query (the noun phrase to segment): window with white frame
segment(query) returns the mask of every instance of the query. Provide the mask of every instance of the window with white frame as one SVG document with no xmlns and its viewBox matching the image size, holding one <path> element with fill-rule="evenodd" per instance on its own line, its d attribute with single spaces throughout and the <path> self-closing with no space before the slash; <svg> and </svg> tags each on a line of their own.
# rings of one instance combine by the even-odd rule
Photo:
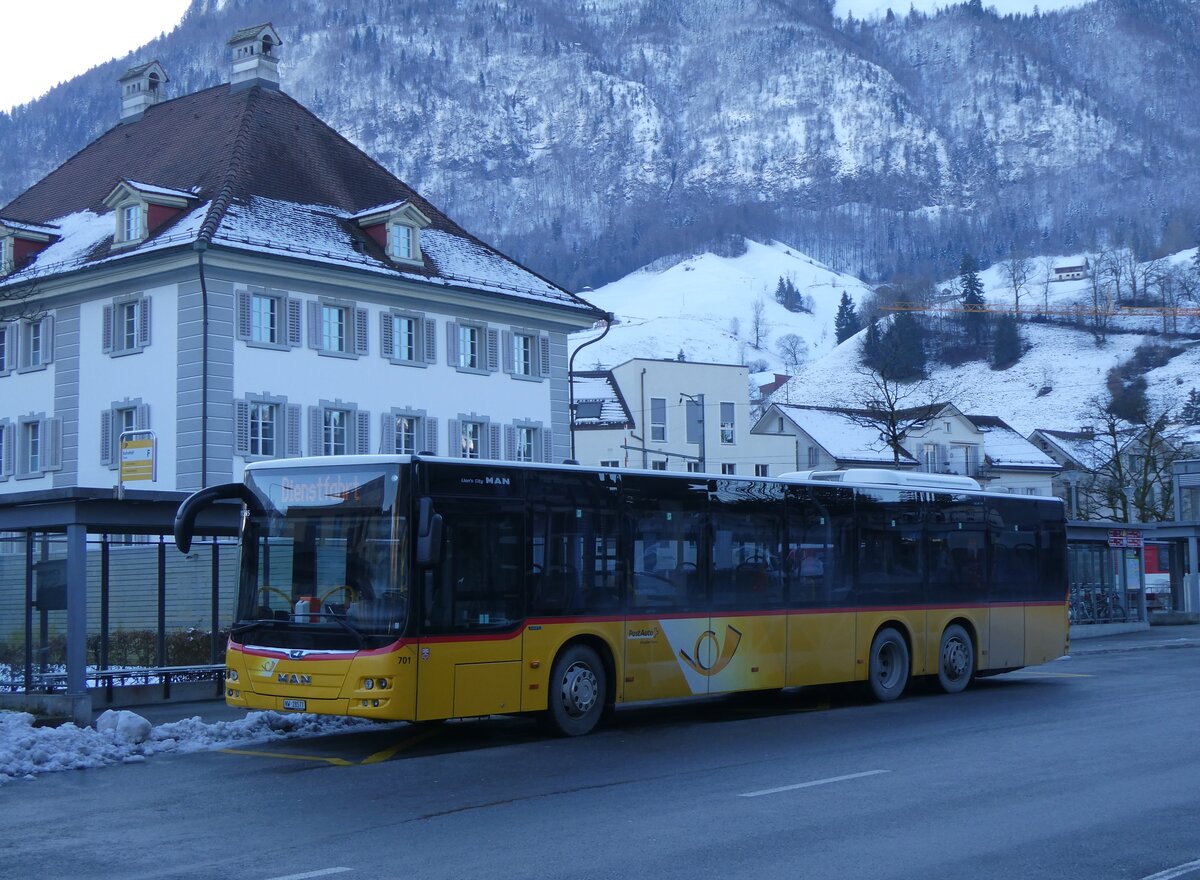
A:
<svg viewBox="0 0 1200 880">
<path fill-rule="evenodd" d="M 736 464 L 732 463 L 722 463 L 721 468 L 721 473 L 724 475 L 736 475 Z"/>
<path fill-rule="evenodd" d="M 117 217 L 116 242 L 121 243 L 135 242 L 143 238 L 146 234 L 145 225 L 145 208 L 139 203 L 133 203 L 119 206 L 116 211 Z"/>
<path fill-rule="evenodd" d="M 651 469 L 655 471 L 667 471 L 667 459 L 651 460 Z"/>
<path fill-rule="evenodd" d="M 41 413 L 18 418 L 17 426 L 15 474 L 17 479 L 30 479 L 44 476 L 47 472 L 60 469 L 61 449 L 61 421 Z"/>
<path fill-rule="evenodd" d="M 286 397 L 271 395 L 265 393 L 234 401 L 235 440 L 234 453 L 250 460 L 300 456 L 301 408 L 299 404 L 289 404 Z M 318 454 L 314 446 L 313 454 Z"/>
<path fill-rule="evenodd" d="M 735 404 L 731 402 L 721 402 L 720 407 L 720 443 L 727 445 L 735 443 Z"/>
<path fill-rule="evenodd" d="M 405 454 L 410 455 L 424 452 L 437 454 L 437 418 L 428 416 L 425 410 L 394 408 L 382 416 L 382 431 L 381 452 L 388 454 Z"/>
<path fill-rule="evenodd" d="M 475 414 L 459 414 L 458 418 L 450 420 L 449 435 L 451 456 L 474 459 L 497 459 L 501 457 L 501 426 L 497 423 L 492 423 L 488 417 Z"/>
<path fill-rule="evenodd" d="M 115 469 L 120 464 L 120 444 L 122 433 L 141 430 L 148 430 L 150 426 L 149 406 L 140 399 L 127 399 L 112 402 L 108 409 L 101 412 L 100 440 L 100 464 Z"/>
<path fill-rule="evenodd" d="M 396 364 L 421 366 L 436 362 L 436 334 L 434 321 L 419 313 L 394 309 L 381 315 L 381 355 Z"/>
<path fill-rule="evenodd" d="M 769 464 L 755 464 L 755 477 L 769 477 Z"/>
<path fill-rule="evenodd" d="M 256 292 L 250 297 L 251 313 L 251 322 L 250 337 L 252 341 L 277 345 L 280 341 L 280 304 L 278 298 Z"/>
<path fill-rule="evenodd" d="M 517 332 L 513 334 L 513 372 L 518 375 L 525 376 L 533 376 L 537 371 L 537 337 L 529 334 Z"/>
<path fill-rule="evenodd" d="M 466 420 L 461 422 L 460 442 L 461 458 L 477 459 L 483 456 L 484 431 L 485 426 L 482 422 Z"/>
<path fill-rule="evenodd" d="M 535 445 L 538 438 L 538 429 L 528 426 L 515 426 L 514 460 L 521 462 L 535 462 Z"/>
<path fill-rule="evenodd" d="M 667 438 L 667 407 L 665 398 L 651 397 L 650 402 L 650 440 L 657 442 L 665 442 Z"/>
<path fill-rule="evenodd" d="M 53 359 L 53 318 L 47 315 L 39 319 L 22 321 L 20 325 L 19 360 L 18 372 L 31 371 L 43 369 Z"/>
<path fill-rule="evenodd" d="M 236 292 L 237 324 L 237 337 L 254 347 L 284 349 L 301 345 L 301 305 L 299 300 L 288 296 L 286 291 L 254 287 Z"/>
<path fill-rule="evenodd" d="M 447 322 L 447 363 L 460 371 L 480 373 L 491 372 L 499 370 L 499 332 L 482 324 L 458 322 Z"/>
<path fill-rule="evenodd" d="M 807 449 L 807 463 L 809 468 L 814 468 L 819 465 L 820 457 L 819 449 L 815 446 L 809 446 Z"/>
<path fill-rule="evenodd" d="M 414 260 L 416 251 L 416 229 L 408 224 L 393 222 L 389 228 L 390 243 L 389 248 L 389 254 L 393 259 L 406 260 Z"/>
<path fill-rule="evenodd" d="M 692 473 L 697 473 L 701 472 L 700 461 L 686 461 L 686 468 L 687 472 Z"/>
<path fill-rule="evenodd" d="M 0 376 L 7 376 L 13 371 L 16 352 L 15 335 L 15 325 L 10 322 L 0 322 Z"/>
<path fill-rule="evenodd" d="M 353 454 L 366 454 L 370 452 L 370 415 L 367 411 L 358 409 L 354 404 L 336 401 L 321 401 L 318 406 L 310 407 L 310 454 L 331 456 Z"/>
<path fill-rule="evenodd" d="M 309 303 L 309 346 L 323 355 L 338 357 L 357 357 L 368 353 L 367 335 L 368 323 L 368 311 L 349 302 L 330 300 Z"/>
<path fill-rule="evenodd" d="M 117 356 L 141 352 L 150 342 L 150 299 L 142 295 L 129 295 L 116 298 L 104 307 L 102 348 L 104 352 L 113 356 Z"/>
<path fill-rule="evenodd" d="M 0 276 L 10 274 L 15 269 L 14 246 L 14 235 L 5 235 L 0 237 Z"/>
<path fill-rule="evenodd" d="M 0 481 L 6 480 L 11 477 L 15 469 L 15 426 L 7 419 L 0 419 Z"/>
<path fill-rule="evenodd" d="M 622 466 L 619 460 L 601 460 L 599 463 L 599 467 L 604 468 L 618 468 Z"/>
<path fill-rule="evenodd" d="M 511 425 L 505 427 L 505 435 L 506 459 L 524 462 L 549 462 L 553 460 L 553 439 L 551 433 L 540 421 L 525 420 L 515 422 Z"/>
</svg>

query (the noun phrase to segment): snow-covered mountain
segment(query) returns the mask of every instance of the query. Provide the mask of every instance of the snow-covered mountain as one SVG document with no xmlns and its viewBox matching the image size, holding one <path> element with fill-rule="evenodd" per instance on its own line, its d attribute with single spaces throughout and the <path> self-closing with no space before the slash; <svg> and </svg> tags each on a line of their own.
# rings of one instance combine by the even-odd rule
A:
<svg viewBox="0 0 1200 880">
<path fill-rule="evenodd" d="M 283 87 L 476 234 L 572 289 L 609 282 L 670 253 L 692 253 L 731 233 L 790 242 L 836 269 L 875 280 L 899 273 L 944 274 L 968 250 L 986 263 L 1011 249 L 1079 251 L 1107 238 L 1128 241 L 1143 251 L 1192 247 L 1200 192 L 1200 6 L 1192 0 L 1094 0 L 1077 4 L 1046 3 L 1028 15 L 996 15 L 977 0 L 928 14 L 902 1 L 892 17 L 851 18 L 831 0 L 593 0 L 572 5 L 552 0 L 194 0 L 183 23 L 168 36 L 53 89 L 45 98 L 0 116 L 0 204 L 117 122 L 117 76 L 134 63 L 157 58 L 169 72 L 168 95 L 185 94 L 227 79 L 226 37 L 242 26 L 270 19 L 283 37 Z"/>
<path fill-rule="evenodd" d="M 834 318 L 843 291 L 862 307 L 871 290 L 853 277 L 839 274 L 785 244 L 748 242 L 739 256 L 702 255 L 647 268 L 587 294 L 592 301 L 615 314 L 618 321 L 602 340 L 578 351 L 575 369 L 610 367 L 633 357 L 674 358 L 681 352 L 687 360 L 726 363 L 765 362 L 767 369 L 795 376 L 773 398 L 780 402 L 857 407 L 869 381 L 859 365 L 864 332 L 835 346 Z M 999 416 L 1024 435 L 1037 428 L 1075 430 L 1095 419 L 1086 402 L 1105 393 L 1108 371 L 1131 360 L 1140 345 L 1161 342 L 1159 314 L 1119 314 L 1102 344 L 1086 329 L 1058 323 L 1066 312 L 1090 296 L 1091 279 L 1043 283 L 1051 266 L 1078 263 L 1098 255 L 1078 254 L 1039 260 L 1031 264 L 1031 277 L 1021 301 L 1025 316 L 1049 310 L 1051 320 L 1019 323 L 1025 352 L 1017 363 L 1005 370 L 994 370 L 985 359 L 951 366 L 930 361 L 928 388 L 966 412 Z M 1170 340 L 1176 352 L 1169 362 L 1145 373 L 1153 411 L 1178 412 L 1192 387 L 1200 386 L 1200 322 L 1194 302 L 1186 304 L 1178 329 L 1190 337 Z M 1012 293 L 1002 265 L 995 265 L 980 273 L 989 306 L 1000 309 L 1012 306 Z M 812 295 L 813 314 L 790 312 L 774 301 L 779 278 L 789 279 L 800 291 Z M 785 362 L 778 349 L 779 339 L 793 333 L 805 342 L 809 358 L 797 367 Z M 761 300 L 766 331 L 760 349 L 750 345 L 754 305 Z M 1191 266 L 1196 250 L 1192 249 L 1165 258 L 1159 266 Z M 573 349 L 600 335 L 595 329 L 572 336 Z M 937 288 L 954 288 L 957 279 L 947 279 Z"/>
</svg>

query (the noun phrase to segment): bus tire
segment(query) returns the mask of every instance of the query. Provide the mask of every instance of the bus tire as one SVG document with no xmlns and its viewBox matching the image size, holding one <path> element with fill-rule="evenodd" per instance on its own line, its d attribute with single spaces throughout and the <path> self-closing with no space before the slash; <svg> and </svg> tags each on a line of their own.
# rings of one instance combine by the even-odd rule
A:
<svg viewBox="0 0 1200 880">
<path fill-rule="evenodd" d="M 961 625 L 953 624 L 945 629 L 940 640 L 937 680 L 939 687 L 944 693 L 951 694 L 959 693 L 967 688 L 975 672 L 975 654 L 973 642 L 969 634 Z"/>
<path fill-rule="evenodd" d="M 875 698 L 882 702 L 893 701 L 901 696 L 907 684 L 910 670 L 910 657 L 907 645 L 902 635 L 893 627 L 885 627 L 879 631 L 873 639 L 870 651 L 868 679 L 871 691 Z"/>
<path fill-rule="evenodd" d="M 600 720 L 605 708 L 607 689 L 605 669 L 601 659 L 593 649 L 582 643 L 569 646 L 558 655 L 551 670 L 546 720 L 553 731 L 563 736 L 580 736 L 591 732 Z"/>
</svg>

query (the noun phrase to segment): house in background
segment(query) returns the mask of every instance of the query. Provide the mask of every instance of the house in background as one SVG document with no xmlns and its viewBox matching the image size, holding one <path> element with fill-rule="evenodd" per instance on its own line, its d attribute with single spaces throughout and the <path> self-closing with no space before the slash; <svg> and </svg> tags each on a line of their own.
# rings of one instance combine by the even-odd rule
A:
<svg viewBox="0 0 1200 880">
<path fill-rule="evenodd" d="M 915 470 L 920 462 L 906 450 L 901 450 L 898 462 L 892 450 L 882 439 L 878 429 L 855 422 L 845 409 L 807 405 L 779 404 L 770 404 L 751 431 L 756 436 L 777 438 L 789 451 L 791 460 L 788 470 L 842 470 L 852 468 L 893 468 Z"/>
<path fill-rule="evenodd" d="M 1054 282 L 1081 279 L 1090 276 L 1091 270 L 1089 259 L 1084 258 L 1082 263 L 1076 262 L 1060 265 L 1053 266 L 1053 273 L 1050 280 Z"/>
<path fill-rule="evenodd" d="M 575 458 L 585 465 L 760 476 L 773 476 L 792 469 L 790 448 L 774 438 L 751 434 L 752 417 L 748 368 L 742 365 L 712 364 L 687 361 L 634 358 L 606 371 L 587 371 L 573 373 L 575 412 Z M 609 414 L 602 421 L 596 412 Z"/>
<path fill-rule="evenodd" d="M 565 459 L 569 452 L 567 333 L 592 325 L 603 313 L 473 236 L 279 89 L 280 37 L 269 24 L 234 34 L 229 82 L 168 101 L 166 72 L 154 61 L 121 76 L 122 121 L 0 210 L 0 494 L 68 487 L 113 487 L 122 432 L 147 429 L 157 437 L 157 476 L 138 488 L 190 490 L 239 478 L 247 461 L 303 455 L 428 451 L 445 455 L 539 461 Z"/>
</svg>

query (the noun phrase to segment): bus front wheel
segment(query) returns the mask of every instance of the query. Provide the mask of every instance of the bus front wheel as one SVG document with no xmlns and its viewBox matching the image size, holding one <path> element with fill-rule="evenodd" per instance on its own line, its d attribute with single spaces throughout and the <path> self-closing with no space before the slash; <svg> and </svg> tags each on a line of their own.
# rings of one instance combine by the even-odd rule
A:
<svg viewBox="0 0 1200 880">
<path fill-rule="evenodd" d="M 604 711 L 607 691 L 605 669 L 597 653 L 587 645 L 575 644 L 564 650 L 556 659 L 551 672 L 549 687 L 549 703 L 546 719 L 553 730 L 564 736 L 580 736 L 588 733 L 595 727 Z"/>
<path fill-rule="evenodd" d="M 871 690 L 876 699 L 883 702 L 892 701 L 900 697 L 904 690 L 908 680 L 910 668 L 910 659 L 907 645 L 902 635 L 895 628 L 888 627 L 879 631 L 874 638 L 871 646 L 869 662 L 869 682 Z"/>
<path fill-rule="evenodd" d="M 975 667 L 974 647 L 971 637 L 963 627 L 957 624 L 948 626 L 941 637 L 937 678 L 938 684 L 942 691 L 948 694 L 958 693 L 966 689 L 974 675 Z"/>
</svg>

